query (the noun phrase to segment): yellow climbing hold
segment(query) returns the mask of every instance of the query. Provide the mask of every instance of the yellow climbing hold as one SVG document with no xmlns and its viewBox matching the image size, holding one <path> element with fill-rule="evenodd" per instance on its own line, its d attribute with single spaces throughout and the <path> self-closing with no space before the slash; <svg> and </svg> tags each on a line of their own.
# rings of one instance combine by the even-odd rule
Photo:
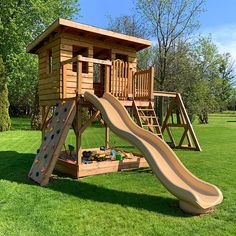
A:
<svg viewBox="0 0 236 236">
<path fill-rule="evenodd" d="M 38 164 L 39 162 L 38 158 L 37 160 L 36 158 L 35 163 Z"/>
<path fill-rule="evenodd" d="M 66 101 L 62 101 L 61 103 L 62 105 L 66 104 Z"/>
<path fill-rule="evenodd" d="M 51 133 L 54 129 L 52 126 L 50 129 L 50 131 Z"/>
</svg>

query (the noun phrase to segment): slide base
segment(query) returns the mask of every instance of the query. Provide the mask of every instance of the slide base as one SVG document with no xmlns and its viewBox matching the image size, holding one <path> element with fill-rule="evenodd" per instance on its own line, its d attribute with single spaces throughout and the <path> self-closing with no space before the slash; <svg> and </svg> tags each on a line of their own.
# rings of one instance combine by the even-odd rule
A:
<svg viewBox="0 0 236 236">
<path fill-rule="evenodd" d="M 208 208 L 206 209 L 194 207 L 193 205 L 183 201 L 179 201 L 179 205 L 180 209 L 187 213 L 194 215 L 199 215 L 208 213 L 213 211 L 213 209 L 212 208 Z"/>
</svg>

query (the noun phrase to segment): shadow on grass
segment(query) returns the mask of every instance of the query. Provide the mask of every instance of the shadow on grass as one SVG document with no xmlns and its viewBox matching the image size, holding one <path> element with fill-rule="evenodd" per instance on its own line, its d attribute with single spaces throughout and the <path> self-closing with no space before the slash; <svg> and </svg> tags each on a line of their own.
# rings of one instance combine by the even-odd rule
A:
<svg viewBox="0 0 236 236">
<path fill-rule="evenodd" d="M 52 189 L 52 190 L 75 196 L 81 199 L 90 200 L 97 202 L 100 202 L 116 204 L 123 206 L 131 207 L 150 211 L 166 215 L 169 215 L 177 217 L 189 217 L 190 215 L 184 213 L 179 209 L 177 200 L 169 198 L 165 198 L 146 194 L 142 194 L 134 193 L 126 191 L 121 191 L 102 187 L 97 185 L 71 179 L 59 177 L 50 182 L 46 188 Z M 34 154 L 23 154 L 12 151 L 7 151 L 3 152 L 0 152 L 0 179 L 6 180 L 19 183 L 31 185 L 37 185 L 27 177 L 29 170 L 34 159 Z M 143 171 L 150 172 L 150 170 L 140 169 L 135 170 L 130 170 L 130 171 L 138 173 Z"/>
<path fill-rule="evenodd" d="M 230 120 L 226 122 L 232 123 L 235 123 L 236 121 L 236 120 Z"/>
</svg>

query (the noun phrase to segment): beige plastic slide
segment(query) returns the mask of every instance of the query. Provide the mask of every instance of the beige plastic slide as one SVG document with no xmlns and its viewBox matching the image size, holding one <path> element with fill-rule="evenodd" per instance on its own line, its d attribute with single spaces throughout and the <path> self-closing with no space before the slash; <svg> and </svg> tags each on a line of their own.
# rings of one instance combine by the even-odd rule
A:
<svg viewBox="0 0 236 236">
<path fill-rule="evenodd" d="M 122 138 L 127 140 L 139 149 L 145 157 L 150 167 L 162 184 L 175 196 L 179 199 L 180 208 L 186 212 L 193 214 L 202 214 L 212 210 L 212 207 L 221 203 L 223 199 L 223 196 L 220 190 L 215 186 L 199 179 L 192 174 L 181 162 L 169 146 L 162 140 L 154 134 L 139 127 L 130 117 L 126 109 L 115 97 L 108 93 L 104 94 L 103 98 L 99 98 L 91 93 L 85 92 L 84 97 L 96 107 L 102 114 L 103 118 L 112 131 Z"/>
</svg>

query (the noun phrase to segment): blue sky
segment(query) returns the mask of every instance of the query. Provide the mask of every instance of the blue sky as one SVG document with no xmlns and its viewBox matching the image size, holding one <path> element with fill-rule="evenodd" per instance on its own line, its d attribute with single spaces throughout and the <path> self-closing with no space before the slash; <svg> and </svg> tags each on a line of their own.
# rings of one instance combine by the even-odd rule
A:
<svg viewBox="0 0 236 236">
<path fill-rule="evenodd" d="M 220 52 L 230 52 L 236 59 L 236 0 L 207 0 L 206 7 L 206 12 L 203 12 L 200 18 L 201 27 L 198 32 L 205 35 L 211 34 L 214 42 L 218 47 Z M 109 14 L 115 17 L 119 16 L 123 14 L 130 14 L 132 10 L 133 0 L 80 0 L 81 8 L 80 17 L 76 19 L 76 21 L 87 24 L 103 28 L 106 28 L 108 20 L 107 17 Z"/>
</svg>

